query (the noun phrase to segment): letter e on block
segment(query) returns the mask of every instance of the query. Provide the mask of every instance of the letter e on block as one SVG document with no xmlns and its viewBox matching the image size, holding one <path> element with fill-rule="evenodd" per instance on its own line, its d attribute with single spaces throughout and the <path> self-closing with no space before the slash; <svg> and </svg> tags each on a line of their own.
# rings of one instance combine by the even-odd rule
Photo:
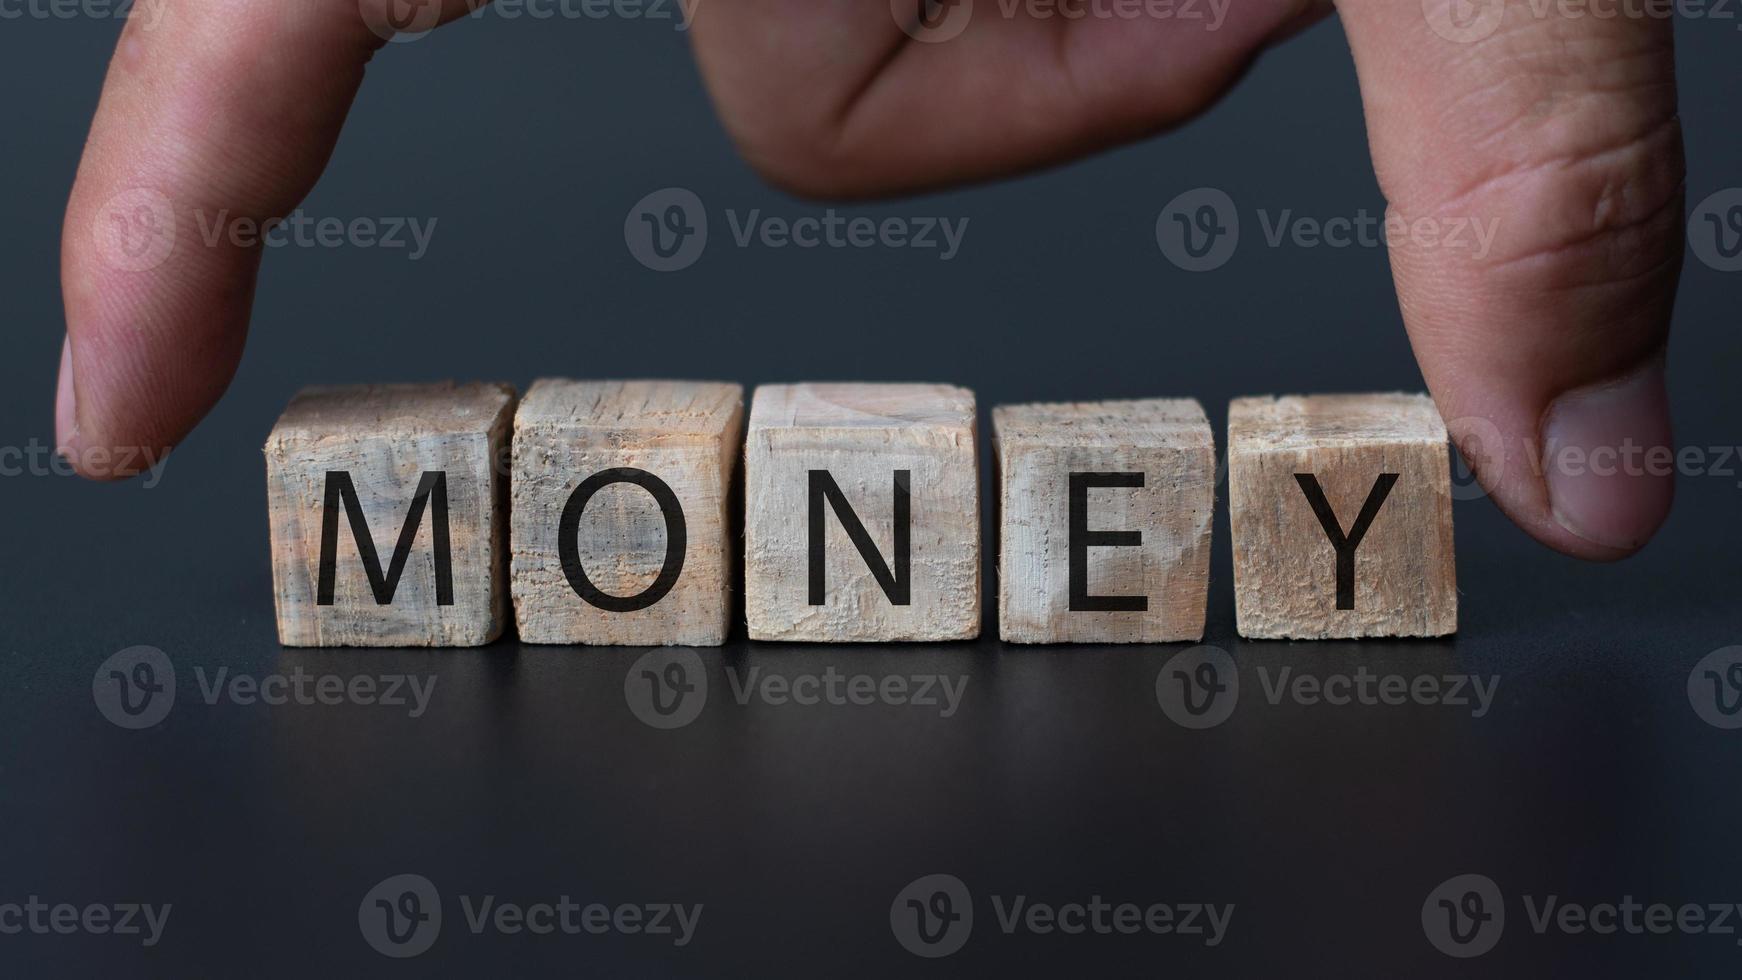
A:
<svg viewBox="0 0 1742 980">
<path fill-rule="evenodd" d="M 1375 394 L 1235 399 L 1229 413 L 1229 490 L 1238 632 L 1248 638 L 1428 637 L 1448 635 L 1456 631 L 1457 601 L 1447 431 L 1433 402 L 1425 395 Z"/>
<path fill-rule="evenodd" d="M 1146 400 L 1117 402 L 1001 406 L 992 413 L 999 484 L 999 629 L 1002 640 L 1014 643 L 1156 643 L 1200 640 L 1204 632 L 1216 474 L 1214 436 L 1201 406 L 1195 400 Z"/>
<path fill-rule="evenodd" d="M 942 384 L 800 384 L 760 386 L 754 394 L 746 442 L 746 600 L 748 633 L 753 640 L 829 642 L 962 640 L 977 637 L 981 625 L 979 508 L 975 401 L 971 391 Z"/>
<path fill-rule="evenodd" d="M 740 385 L 708 382 L 539 380 L 528 390 L 516 414 L 513 439 L 512 542 L 512 590 L 520 639 L 530 643 L 714 646 L 724 643 L 729 629 L 732 579 L 731 492 L 742 443 L 743 391 Z"/>
<path fill-rule="evenodd" d="M 507 611 L 505 535 L 507 484 L 504 462 L 515 395 L 510 385 L 441 383 L 307 388 L 293 398 L 265 444 L 275 598 L 280 642 L 287 646 L 471 646 L 487 644 L 502 633 Z"/>
</svg>

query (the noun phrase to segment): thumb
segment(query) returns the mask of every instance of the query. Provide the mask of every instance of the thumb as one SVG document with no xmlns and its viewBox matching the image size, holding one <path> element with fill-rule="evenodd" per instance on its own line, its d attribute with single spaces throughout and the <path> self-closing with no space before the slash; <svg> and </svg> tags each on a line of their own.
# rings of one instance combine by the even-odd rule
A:
<svg viewBox="0 0 1742 980">
<path fill-rule="evenodd" d="M 1671 20 L 1647 15 L 1570 16 L 1563 6 L 1518 0 L 1341 0 L 1339 5 L 1360 78 L 1376 170 L 1387 201 L 1391 259 L 1403 316 L 1422 369 L 1451 432 L 1486 488 L 1509 517 L 1546 545 L 1580 558 L 1622 558 L 1645 544 L 1666 517 L 1673 495 L 1673 454 L 1662 358 L 1681 260 L 1684 163 L 1675 94 Z"/>
</svg>

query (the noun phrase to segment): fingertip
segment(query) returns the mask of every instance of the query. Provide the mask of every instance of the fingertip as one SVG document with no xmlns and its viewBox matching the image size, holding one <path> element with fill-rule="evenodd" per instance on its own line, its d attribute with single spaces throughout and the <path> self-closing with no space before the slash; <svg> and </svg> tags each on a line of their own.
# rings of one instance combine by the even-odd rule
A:
<svg viewBox="0 0 1742 980">
<path fill-rule="evenodd" d="M 64 335 L 59 365 L 55 402 L 55 427 L 57 452 L 69 460 L 76 455 L 77 428 L 71 344 L 70 334 Z"/>
<path fill-rule="evenodd" d="M 1565 392 L 1552 402 L 1543 420 L 1544 470 L 1548 504 L 1555 523 L 1581 541 L 1622 558 L 1646 545 L 1667 518 L 1674 496 L 1675 452 L 1662 359 L 1656 358 L 1618 379 Z"/>
</svg>

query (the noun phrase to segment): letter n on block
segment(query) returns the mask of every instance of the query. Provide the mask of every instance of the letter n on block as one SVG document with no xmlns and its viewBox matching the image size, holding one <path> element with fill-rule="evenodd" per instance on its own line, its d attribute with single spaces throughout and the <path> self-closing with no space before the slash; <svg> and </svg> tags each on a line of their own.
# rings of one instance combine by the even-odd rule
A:
<svg viewBox="0 0 1742 980">
<path fill-rule="evenodd" d="M 746 601 L 749 636 L 755 640 L 831 642 L 862 641 L 937 641 L 975 638 L 980 631 L 980 544 L 975 402 L 972 392 L 957 387 L 919 384 L 803 384 L 760 386 L 754 395 L 746 442 Z"/>
<path fill-rule="evenodd" d="M 1237 628 L 1245 637 L 1318 639 L 1376 636 L 1428 637 L 1455 633 L 1457 604 L 1447 431 L 1432 401 L 1426 395 L 1376 394 L 1236 399 L 1229 413 L 1229 486 Z"/>
<path fill-rule="evenodd" d="M 992 413 L 999 482 L 999 624 L 1001 639 L 1014 643 L 1152 643 L 1199 640 L 1204 632 L 1216 473 L 1213 434 L 1202 408 L 1195 400 L 1160 400 L 1002 406 Z"/>
<path fill-rule="evenodd" d="M 520 638 L 529 643 L 714 646 L 724 643 L 730 625 L 732 573 L 731 491 L 742 446 L 743 389 L 735 384 L 676 381 L 591 381 L 539 380 L 528 390 L 516 415 L 513 440 L 512 589 Z"/>
<path fill-rule="evenodd" d="M 275 595 L 280 643 L 289 646 L 476 646 L 500 636 L 507 614 L 505 533 L 508 478 L 503 467 L 515 395 L 506 384 L 440 384 L 309 388 L 299 393 L 280 417 L 265 446 Z"/>
</svg>

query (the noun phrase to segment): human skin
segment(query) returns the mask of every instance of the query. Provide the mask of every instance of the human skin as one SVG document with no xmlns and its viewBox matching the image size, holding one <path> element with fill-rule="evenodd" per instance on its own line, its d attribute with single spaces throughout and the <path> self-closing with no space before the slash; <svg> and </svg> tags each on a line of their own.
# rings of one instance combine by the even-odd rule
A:
<svg viewBox="0 0 1742 980">
<path fill-rule="evenodd" d="M 1672 446 L 1663 354 L 1682 256 L 1684 163 L 1675 89 L 1670 17 L 1569 15 L 1564 5 L 1513 0 L 1282 0 L 1229 0 L 1217 25 L 1171 17 L 1043 16 L 1050 0 L 980 0 L 958 35 L 936 44 L 910 35 L 921 9 L 938 24 L 965 0 L 894 0 L 706 0 L 694 10 L 693 45 L 713 100 L 741 152 L 769 180 L 799 195 L 873 197 L 1016 174 L 1156 134 L 1208 108 L 1262 50 L 1332 12 L 1341 17 L 1358 69 L 1375 169 L 1392 219 L 1497 222 L 1495 243 L 1483 255 L 1404 236 L 1389 252 L 1403 318 L 1431 393 L 1486 490 L 1516 524 L 1553 549 L 1592 560 L 1618 559 L 1642 547 L 1669 513 L 1675 479 L 1660 468 L 1556 466 L 1567 451 Z M 182 439 L 224 393 L 241 356 L 262 246 L 234 240 L 178 249 L 148 270 L 115 261 L 97 228 L 146 187 L 184 223 L 197 213 L 267 219 L 293 211 L 323 170 L 370 57 L 385 43 L 389 2 L 420 29 L 461 17 L 477 0 L 183 0 L 156 8 L 151 20 L 135 15 L 121 35 L 68 207 L 61 251 L 67 326 L 56 405 L 57 441 L 77 469 L 95 478 L 130 475 L 84 464 L 130 446 L 162 451 Z"/>
</svg>

